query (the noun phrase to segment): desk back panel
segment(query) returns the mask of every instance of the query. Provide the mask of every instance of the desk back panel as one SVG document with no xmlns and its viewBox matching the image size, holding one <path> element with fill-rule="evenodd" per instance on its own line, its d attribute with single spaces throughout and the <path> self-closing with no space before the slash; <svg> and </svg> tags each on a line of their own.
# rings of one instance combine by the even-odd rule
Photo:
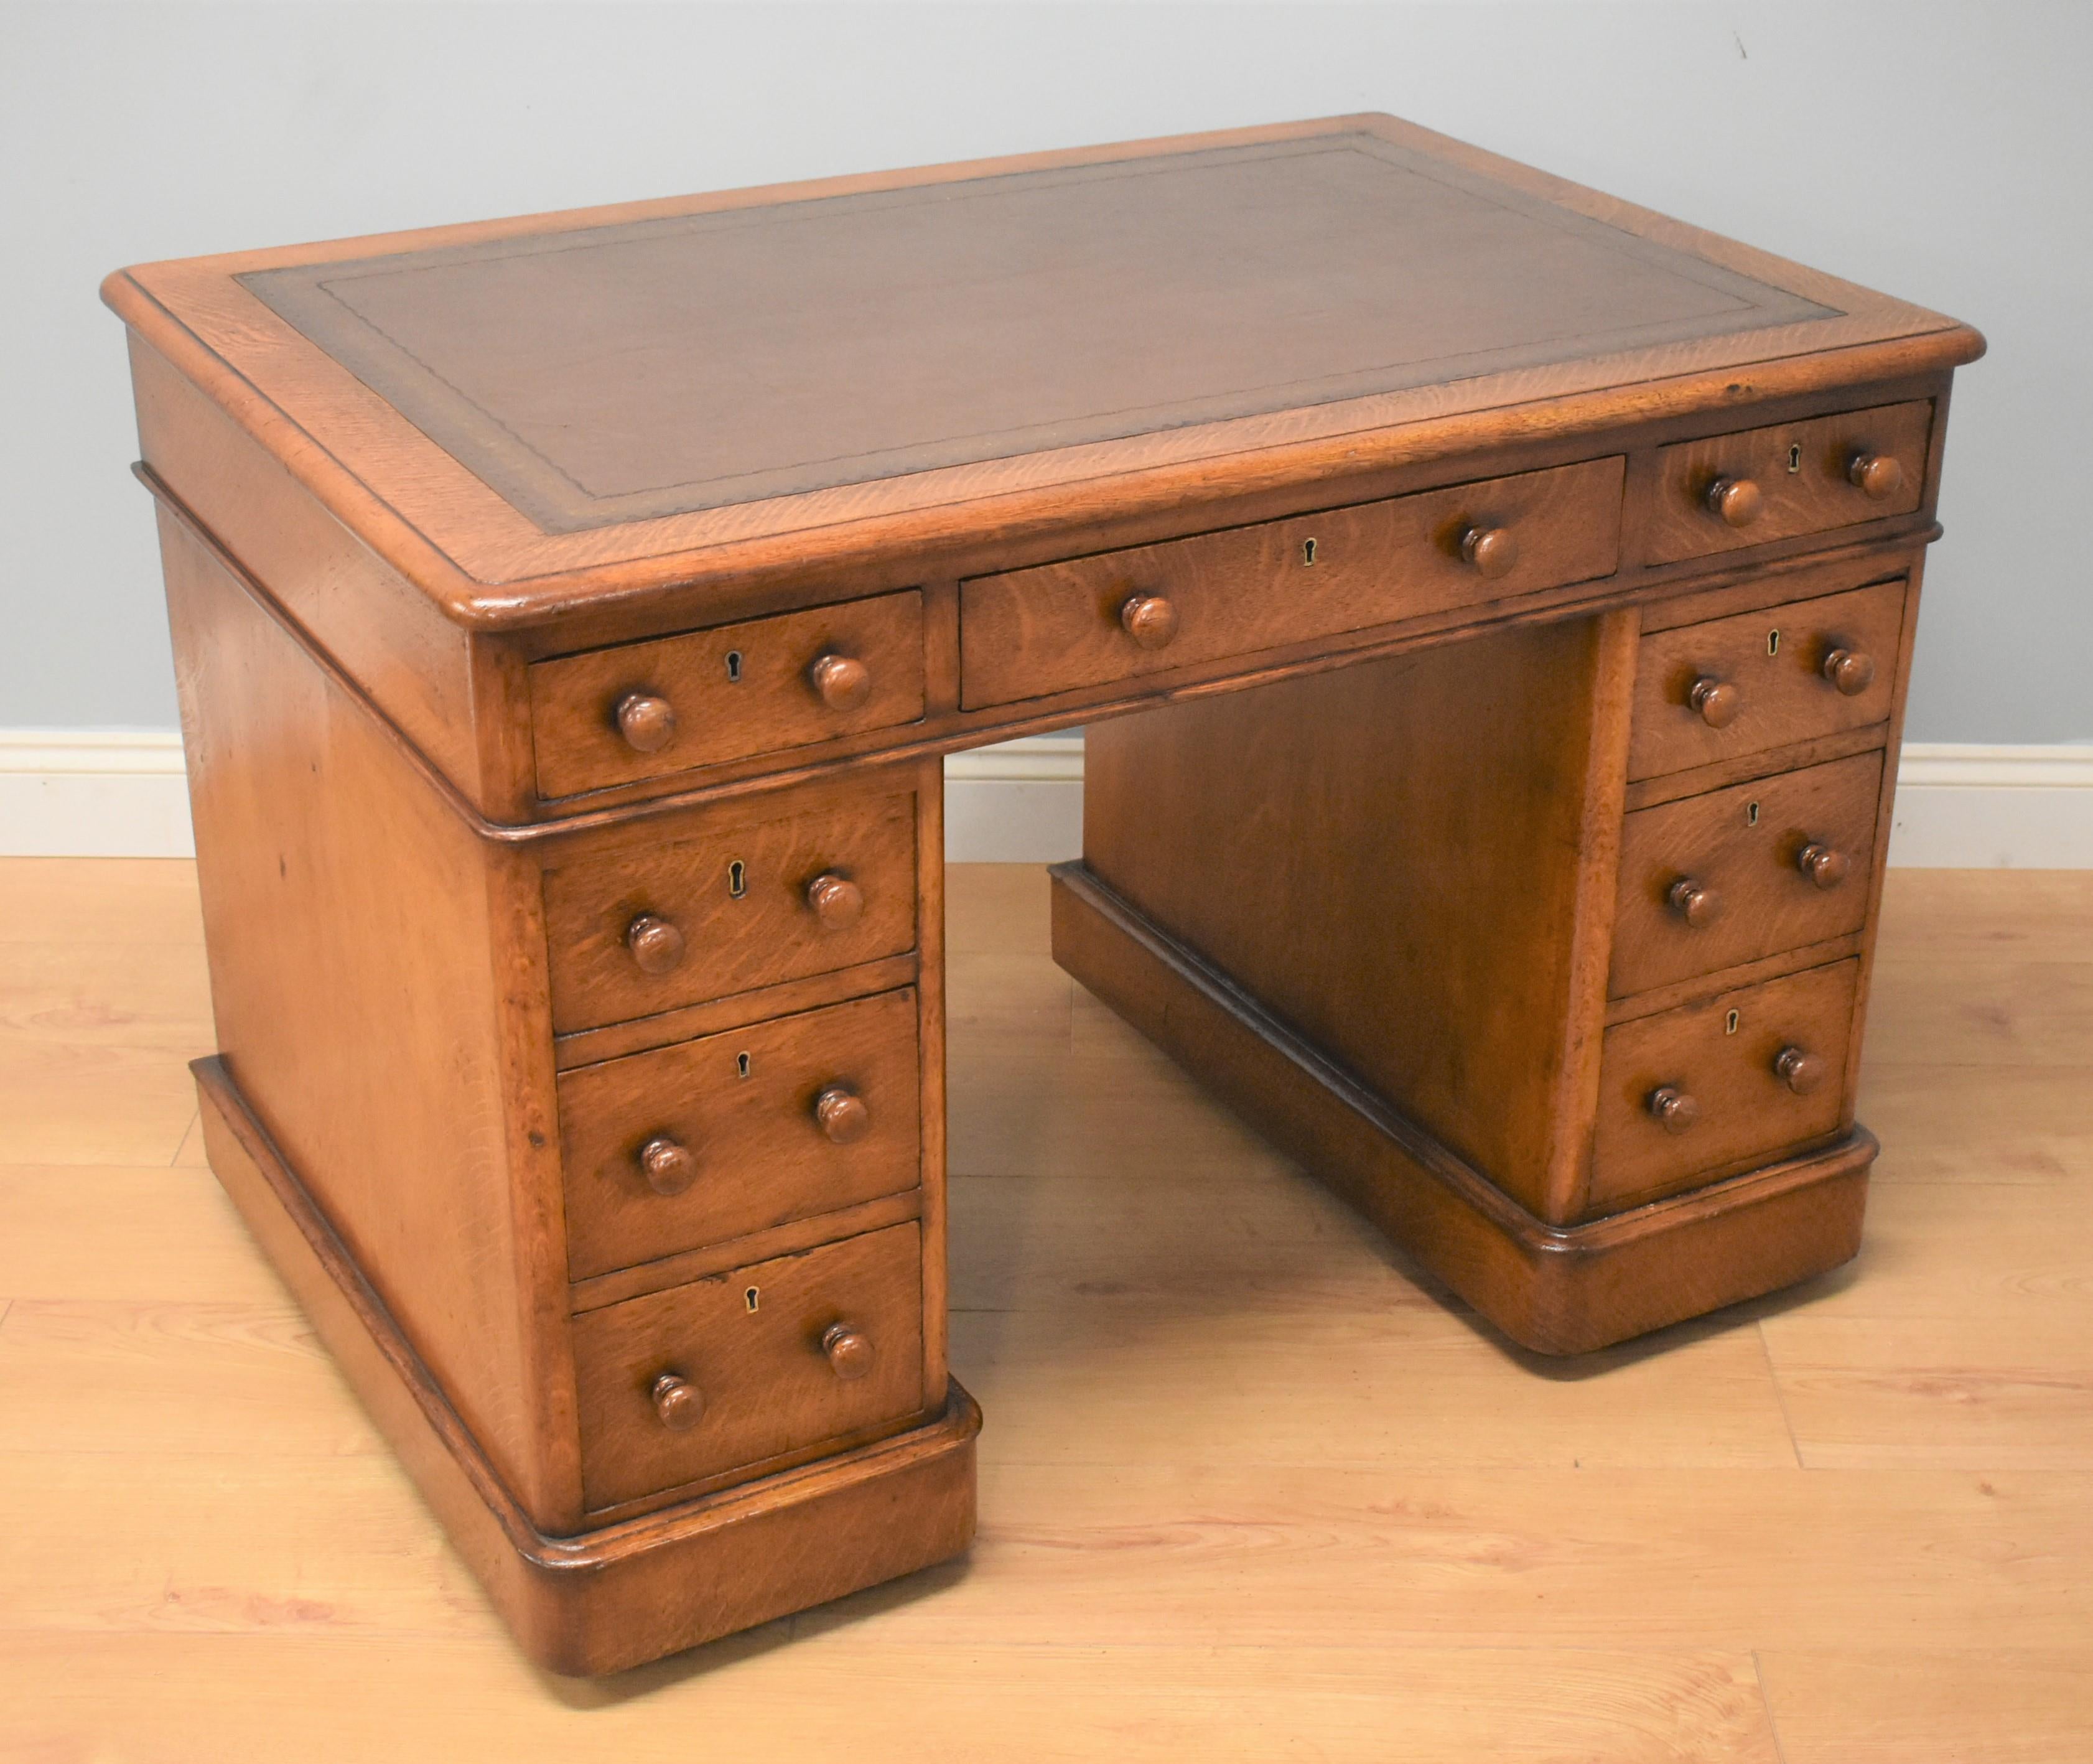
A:
<svg viewBox="0 0 2093 1764">
<path fill-rule="evenodd" d="M 1085 863 L 1160 929 L 1234 978 L 1274 1012 L 1543 1218 L 1566 1218 L 1575 1203 L 1578 1152 L 1591 1127 L 1584 1068 L 1603 999 L 1591 953 L 1611 910 L 1586 880 L 1612 873 L 1610 848 L 1618 824 L 1632 633 L 1618 617 L 1558 622 L 1117 719 L 1092 727 L 1086 740 Z"/>
</svg>

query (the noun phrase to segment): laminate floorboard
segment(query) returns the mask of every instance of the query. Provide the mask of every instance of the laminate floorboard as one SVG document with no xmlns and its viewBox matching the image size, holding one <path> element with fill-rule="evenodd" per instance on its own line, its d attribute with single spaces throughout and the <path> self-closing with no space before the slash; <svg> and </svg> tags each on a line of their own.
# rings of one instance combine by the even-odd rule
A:
<svg viewBox="0 0 2093 1764">
<path fill-rule="evenodd" d="M 675 1758 L 1346 1759 L 2020 1764 L 2093 1757 L 2093 873 L 1892 871 L 1860 1113 L 1883 1140 L 1861 1258 L 1815 1282 L 1578 1363 L 1550 1363 L 1509 1348 L 1051 964 L 1043 871 L 955 866 L 949 878 L 953 1366 L 985 1404 L 979 1542 L 967 1559 L 599 1684 L 552 1679 L 524 1665 L 203 1168 L 185 1062 L 211 1042 L 192 870 L 175 862 L 0 861 L 0 1759 L 131 1761 Z"/>
</svg>

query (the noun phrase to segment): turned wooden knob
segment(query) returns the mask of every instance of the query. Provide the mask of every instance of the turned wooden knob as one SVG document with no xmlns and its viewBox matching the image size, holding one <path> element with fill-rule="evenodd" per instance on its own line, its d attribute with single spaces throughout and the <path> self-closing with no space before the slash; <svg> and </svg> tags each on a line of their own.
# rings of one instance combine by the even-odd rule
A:
<svg viewBox="0 0 2093 1764">
<path fill-rule="evenodd" d="M 1807 1095 L 1821 1086 L 1828 1069 L 1825 1060 L 1794 1045 L 1783 1047 L 1772 1063 L 1774 1073 L 1794 1094 Z"/>
<path fill-rule="evenodd" d="M 1519 548 L 1516 535 L 1508 529 L 1470 527 L 1462 535 L 1459 549 L 1462 557 L 1486 579 L 1495 579 L 1506 575 L 1519 561 Z"/>
<path fill-rule="evenodd" d="M 1758 486 L 1750 479 L 1718 477 L 1710 485 L 1704 500 L 1708 509 L 1732 528 L 1743 528 L 1753 523 L 1761 514 L 1762 498 Z"/>
<path fill-rule="evenodd" d="M 1126 600 L 1120 609 L 1120 622 L 1135 643 L 1146 649 L 1159 649 L 1168 645 L 1177 632 L 1178 618 L 1175 607 L 1162 596 L 1137 593 Z"/>
<path fill-rule="evenodd" d="M 643 691 L 625 693 L 618 701 L 613 712 L 616 725 L 626 744 L 639 752 L 652 753 L 668 745 L 676 734 L 677 719 L 674 708 L 665 699 Z"/>
<path fill-rule="evenodd" d="M 1688 704 L 1710 728 L 1720 730 L 1731 724 L 1743 709 L 1742 692 L 1736 685 L 1703 675 L 1694 681 L 1688 696 Z"/>
<path fill-rule="evenodd" d="M 1847 479 L 1870 500 L 1881 501 L 1894 496 L 1904 484 L 1904 470 L 1900 461 L 1892 457 L 1862 451 L 1855 453 L 1848 462 Z"/>
<path fill-rule="evenodd" d="M 1843 696 L 1855 696 L 1866 691 L 1875 678 L 1875 665 L 1871 657 L 1863 652 L 1836 648 L 1827 652 L 1820 670 L 1823 677 Z"/>
<path fill-rule="evenodd" d="M 1668 906 L 1690 926 L 1697 930 L 1713 923 L 1722 913 L 1722 901 L 1715 891 L 1690 877 L 1681 877 L 1671 884 L 1666 896 Z"/>
<path fill-rule="evenodd" d="M 834 873 L 822 873 L 808 884 L 805 897 L 809 908 L 826 930 L 838 930 L 847 929 L 859 921 L 864 907 L 862 891 L 852 882 Z"/>
<path fill-rule="evenodd" d="M 1797 869 L 1820 890 L 1829 891 L 1840 886 L 1848 874 L 1848 860 L 1844 854 L 1823 843 L 1810 842 L 1800 847 L 1796 858 Z"/>
<path fill-rule="evenodd" d="M 669 920 L 651 913 L 641 913 L 630 922 L 624 938 L 633 960 L 642 971 L 651 975 L 663 975 L 674 969 L 684 958 L 685 942 L 681 931 Z"/>
<path fill-rule="evenodd" d="M 703 1417 L 704 1405 L 702 1393 L 694 1385 L 674 1373 L 665 1372 L 655 1378 L 649 1393 L 661 1424 L 674 1431 L 686 1431 L 696 1426 Z"/>
<path fill-rule="evenodd" d="M 847 1086 L 838 1084 L 824 1088 L 815 1099 L 813 1115 L 822 1133 L 834 1144 L 848 1144 L 862 1138 L 869 1129 L 869 1112 L 864 1101 Z"/>
<path fill-rule="evenodd" d="M 847 1382 L 859 1380 L 872 1371 L 876 1354 L 869 1337 L 850 1323 L 838 1321 L 830 1327 L 821 1337 L 820 1346 L 838 1380 Z"/>
<path fill-rule="evenodd" d="M 681 1194 L 691 1186 L 697 1172 L 697 1159 L 691 1151 L 667 1134 L 656 1134 L 645 1142 L 636 1154 L 637 1163 L 650 1188 L 664 1197 Z"/>
<path fill-rule="evenodd" d="M 1649 1093 L 1646 1105 L 1652 1117 L 1669 1133 L 1679 1135 L 1689 1130 L 1699 1120 L 1700 1110 L 1696 1101 L 1689 1094 L 1673 1086 L 1662 1086 Z"/>
<path fill-rule="evenodd" d="M 843 713 L 860 708 L 868 700 L 873 687 L 869 670 L 863 662 L 847 656 L 832 652 L 821 655 L 808 669 L 808 678 L 817 695 L 830 709 Z"/>
</svg>

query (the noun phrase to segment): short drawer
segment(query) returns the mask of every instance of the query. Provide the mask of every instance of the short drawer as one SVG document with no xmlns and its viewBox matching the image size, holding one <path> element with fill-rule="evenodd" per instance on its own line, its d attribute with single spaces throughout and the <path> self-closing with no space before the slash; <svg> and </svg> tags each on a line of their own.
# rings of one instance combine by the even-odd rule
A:
<svg viewBox="0 0 2093 1764">
<path fill-rule="evenodd" d="M 1863 923 L 1872 875 L 1883 756 L 1877 751 L 1632 813 L 1625 817 L 1610 990 L 1619 998 L 1857 931 Z"/>
<path fill-rule="evenodd" d="M 902 989 L 570 1071 L 558 1080 L 570 1272 L 578 1280 L 911 1189 L 920 1181 L 917 1001 L 914 989 Z"/>
<path fill-rule="evenodd" d="M 590 1028 L 901 953 L 916 946 L 916 815 L 913 793 L 900 793 L 771 819 L 708 812 L 694 833 L 548 869 L 544 881 L 553 1028 L 557 1034 Z"/>
<path fill-rule="evenodd" d="M 1679 561 L 1913 512 L 1922 500 L 1932 417 L 1930 401 L 1916 401 L 1700 440 L 1666 448 L 1660 454 L 1654 502 L 1648 512 L 1647 560 L 1653 564 Z"/>
<path fill-rule="evenodd" d="M 962 704 L 972 709 L 1156 673 L 1606 576 L 1616 569 L 1624 462 L 1614 457 L 971 579 L 960 584 Z"/>
<path fill-rule="evenodd" d="M 1892 709 L 1906 595 L 1902 579 L 1649 635 L 1640 640 L 1628 765 L 1631 779 L 1665 774 L 1887 722 Z"/>
<path fill-rule="evenodd" d="M 541 661 L 528 670 L 538 794 L 549 800 L 916 721 L 925 710 L 922 596 L 911 591 Z"/>
<path fill-rule="evenodd" d="M 906 1424 L 924 1409 L 920 1228 L 912 1221 L 578 1315 L 572 1321 L 585 1504 L 592 1511 L 848 1436 L 863 1437 Z"/>
<path fill-rule="evenodd" d="M 1850 959 L 1616 1025 L 1606 1032 L 1588 1211 L 1601 1212 L 1763 1163 L 1835 1133 L 1842 1124 L 1848 1042 L 1859 964 Z"/>
</svg>

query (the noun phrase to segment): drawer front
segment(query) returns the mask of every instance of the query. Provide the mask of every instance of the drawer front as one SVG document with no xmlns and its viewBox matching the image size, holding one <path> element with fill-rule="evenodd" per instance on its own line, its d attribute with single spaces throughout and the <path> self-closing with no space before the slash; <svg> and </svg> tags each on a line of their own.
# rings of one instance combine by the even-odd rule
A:
<svg viewBox="0 0 2093 1764">
<path fill-rule="evenodd" d="M 1842 1124 L 1848 1044 L 1859 964 L 1850 959 L 1614 1026 L 1604 1038 L 1589 1211 L 1602 1213 L 1721 1173 L 1732 1173 L 1834 1133 Z"/>
<path fill-rule="evenodd" d="M 906 793 L 778 818 L 708 817 L 697 832 L 668 843 L 548 869 L 544 882 L 553 1027 L 558 1034 L 590 1028 L 901 953 L 915 947 L 916 830 L 914 795 Z"/>
<path fill-rule="evenodd" d="M 972 579 L 960 585 L 962 704 L 970 709 L 1093 686 L 1606 576 L 1617 567 L 1623 463 L 1616 457 Z M 1465 536 L 1488 536 L 1464 555 Z"/>
<path fill-rule="evenodd" d="M 580 1279 L 912 1189 L 920 1182 L 917 999 L 907 988 L 570 1071 L 558 1080 L 570 1275 Z"/>
<path fill-rule="evenodd" d="M 1930 401 L 1918 401 L 1683 443 L 1662 450 L 1647 538 L 1649 562 L 1675 561 L 1913 512 L 1922 501 L 1933 413 Z"/>
<path fill-rule="evenodd" d="M 1629 759 L 1630 779 L 1658 775 L 1886 722 L 1892 712 L 1905 601 L 1902 579 L 1653 634 L 1640 640 Z"/>
<path fill-rule="evenodd" d="M 552 799 L 916 721 L 924 714 L 922 596 L 912 591 L 539 662 L 528 670 L 538 794 Z"/>
<path fill-rule="evenodd" d="M 847 1435 L 905 1424 L 924 1408 L 919 1228 L 912 1221 L 576 1315 L 573 1325 L 585 1504 L 600 1509 Z"/>
<path fill-rule="evenodd" d="M 1883 754 L 1878 751 L 1635 812 L 1625 820 L 1610 992 L 1616 999 L 1859 930 L 1863 922 L 1873 867 Z"/>
</svg>

